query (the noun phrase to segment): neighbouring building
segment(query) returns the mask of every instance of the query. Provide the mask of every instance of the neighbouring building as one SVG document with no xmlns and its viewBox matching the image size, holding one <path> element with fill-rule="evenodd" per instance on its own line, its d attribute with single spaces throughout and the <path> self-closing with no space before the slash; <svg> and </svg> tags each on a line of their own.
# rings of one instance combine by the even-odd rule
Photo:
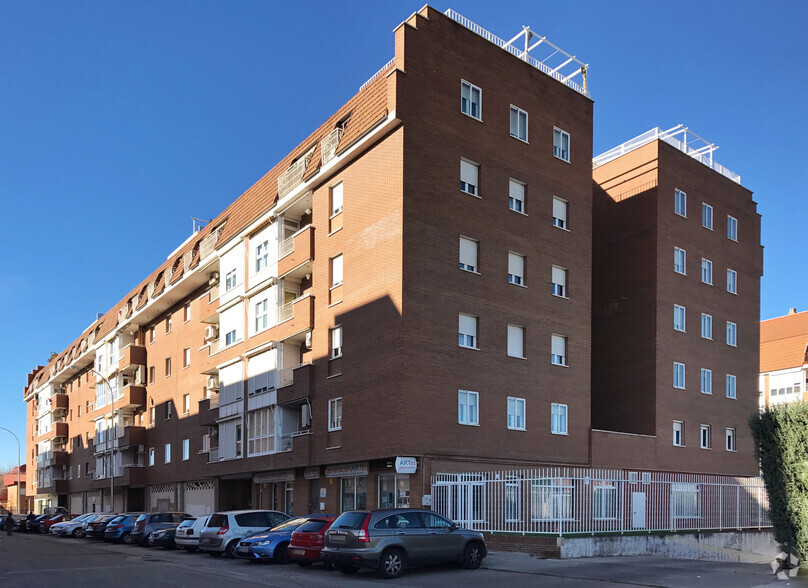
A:
<svg viewBox="0 0 808 588">
<path fill-rule="evenodd" d="M 586 85 L 586 65 L 544 40 L 540 45 L 561 60 L 555 67 L 526 50 L 538 40 L 525 28 L 518 49 L 450 11 L 445 15 L 427 6 L 395 29 L 395 55 L 359 92 L 210 223 L 192 236 L 46 366 L 37 367 L 27 376 L 28 457 L 39 503 L 65 504 L 70 511 L 179 509 L 195 514 L 217 509 L 260 507 L 299 513 L 428 503 L 433 475 L 542 465 L 630 467 L 700 472 L 755 473 L 743 411 L 756 405 L 753 394 L 760 267 L 759 220 L 748 190 L 660 140 L 608 162 L 592 171 L 592 104 Z M 616 186 L 632 161 L 647 171 L 627 181 L 635 190 L 656 181 L 646 196 Z M 667 331 L 674 305 L 689 306 L 688 332 Z M 673 362 L 689 363 L 686 391 L 670 389 Z M 698 339 L 699 312 L 714 316 L 712 348 Z M 714 395 L 698 393 L 698 366 L 713 369 Z M 690 250 L 687 278 L 672 269 L 674 247 Z M 670 430 L 677 418 L 688 426 L 685 448 L 672 447 Z M 698 222 L 701 200 L 713 207 L 716 225 L 707 232 Z M 698 450 L 698 424 L 713 426 L 712 451 Z M 700 257 L 715 263 L 711 289 L 698 279 Z M 673 210 L 679 189 L 690 195 L 690 217 L 680 217 Z M 724 266 L 738 272 L 738 294 L 724 292 Z M 728 399 L 723 389 L 724 374 L 737 376 L 737 399 Z M 737 430 L 737 450 L 723 451 L 724 428 Z M 629 236 L 638 236 L 642 263 L 630 259 Z M 724 343 L 724 323 L 738 326 L 733 344 Z M 737 221 L 735 238 L 727 239 L 724 217 Z M 612 267 L 628 280 L 622 295 Z M 709 364 L 696 361 L 714 352 Z"/>
<path fill-rule="evenodd" d="M 808 383 L 808 311 L 798 312 L 793 307 L 787 315 L 760 322 L 760 360 L 759 383 L 759 405 L 761 409 L 779 404 L 805 400 L 805 388 Z"/>
<path fill-rule="evenodd" d="M 3 482 L 2 493 L 0 493 L 0 506 L 14 513 L 28 512 L 34 509 L 33 497 L 26 495 L 26 464 L 12 469 L 3 475 Z"/>
</svg>

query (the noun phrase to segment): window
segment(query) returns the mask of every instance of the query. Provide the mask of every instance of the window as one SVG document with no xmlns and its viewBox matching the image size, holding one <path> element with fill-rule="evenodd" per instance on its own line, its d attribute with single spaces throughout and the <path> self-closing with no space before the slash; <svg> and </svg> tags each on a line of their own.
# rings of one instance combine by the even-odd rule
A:
<svg viewBox="0 0 808 588">
<path fill-rule="evenodd" d="M 459 269 L 477 273 L 478 241 L 465 237 L 460 237 L 459 246 Z"/>
<path fill-rule="evenodd" d="M 342 397 L 330 399 L 328 405 L 328 430 L 330 431 L 341 430 L 342 418 Z"/>
<path fill-rule="evenodd" d="M 149 329 L 149 341 L 150 343 L 154 343 L 155 339 L 155 335 L 156 335 L 154 326 Z"/>
<path fill-rule="evenodd" d="M 378 508 L 405 508 L 409 507 L 410 501 L 410 476 L 406 474 L 402 475 L 391 474 L 391 475 L 378 475 Z M 443 519 L 434 515 L 422 516 L 425 519 L 426 527 L 431 527 L 434 521 L 441 521 L 446 527 L 450 524 Z M 305 532 L 305 525 L 300 530 Z"/>
<path fill-rule="evenodd" d="M 673 446 L 684 446 L 684 423 L 681 421 L 673 421 Z"/>
<path fill-rule="evenodd" d="M 617 519 L 618 513 L 618 500 L 617 487 L 614 482 L 606 480 L 593 480 L 593 518 L 596 520 L 613 520 Z"/>
<path fill-rule="evenodd" d="M 479 425 L 478 402 L 478 393 L 470 391 L 458 390 L 458 420 L 459 424 L 470 425 Z"/>
<path fill-rule="evenodd" d="M 553 152 L 554 156 L 569 163 L 570 161 L 570 137 L 568 133 L 558 128 L 554 128 Z"/>
<path fill-rule="evenodd" d="M 152 427 L 155 426 L 156 422 L 156 407 L 152 406 L 151 406 L 150 411 L 150 422 Z"/>
<path fill-rule="evenodd" d="M 551 363 L 555 365 L 566 366 L 567 364 L 566 359 L 566 351 L 567 339 L 563 336 L 555 334 L 551 336 Z"/>
<path fill-rule="evenodd" d="M 476 119 L 481 120 L 481 89 L 466 81 L 461 81 L 461 112 Z"/>
<path fill-rule="evenodd" d="M 674 271 L 681 274 L 686 275 L 686 251 L 678 247 L 674 247 Z"/>
<path fill-rule="evenodd" d="M 737 294 L 737 272 L 731 269 L 727 269 L 727 292 L 734 294 Z"/>
<path fill-rule="evenodd" d="M 155 380 L 155 366 L 150 366 L 149 369 L 149 384 L 154 384 Z"/>
<path fill-rule="evenodd" d="M 701 316 L 701 337 L 707 339 L 712 339 L 712 316 L 708 314 L 702 313 Z"/>
<path fill-rule="evenodd" d="M 574 489 L 573 480 L 569 478 L 544 478 L 531 480 L 531 521 L 556 521 L 573 519 L 573 507 Z"/>
<path fill-rule="evenodd" d="M 733 346 L 737 346 L 737 325 L 733 322 L 727 321 L 726 326 L 726 341 L 727 345 Z"/>
<path fill-rule="evenodd" d="M 165 322 L 165 330 L 166 334 L 171 332 L 172 324 L 172 316 L 170 315 L 166 317 Z"/>
<path fill-rule="evenodd" d="M 459 346 L 463 347 L 476 349 L 477 331 L 477 317 L 464 314 L 459 314 Z"/>
<path fill-rule="evenodd" d="M 726 451 L 735 452 L 736 450 L 736 443 L 735 428 L 726 428 L 726 443 L 725 445 Z"/>
<path fill-rule="evenodd" d="M 331 286 L 332 288 L 342 284 L 343 282 L 343 257 L 341 253 L 331 259 Z"/>
<path fill-rule="evenodd" d="M 191 307 L 190 303 L 186 303 L 184 306 L 183 315 L 184 322 L 188 322 L 190 319 L 191 311 Z"/>
<path fill-rule="evenodd" d="M 188 440 L 187 438 L 183 440 L 182 447 L 182 460 L 185 461 L 189 460 L 190 453 L 189 442 L 189 438 Z"/>
<path fill-rule="evenodd" d="M 514 430 L 525 430 L 525 400 L 521 398 L 509 397 L 507 399 L 507 428 Z"/>
<path fill-rule="evenodd" d="M 239 422 L 235 427 L 235 457 L 239 459 L 242 455 L 242 426 Z"/>
<path fill-rule="evenodd" d="M 520 254 L 509 252 L 508 257 L 508 282 L 517 285 L 524 285 L 524 274 L 525 258 Z"/>
<path fill-rule="evenodd" d="M 469 161 L 461 159 L 460 164 L 460 191 L 473 195 L 478 196 L 478 184 L 479 166 Z"/>
<path fill-rule="evenodd" d="M 729 215 L 727 217 L 727 235 L 728 239 L 738 242 L 737 241 L 738 222 L 737 219 Z"/>
<path fill-rule="evenodd" d="M 526 142 L 528 141 L 528 131 L 527 127 L 528 123 L 528 113 L 515 106 L 511 105 L 510 108 L 510 136 Z"/>
<path fill-rule="evenodd" d="M 336 326 L 330 330 L 331 350 L 331 359 L 335 359 L 342 356 L 342 326 Z"/>
<path fill-rule="evenodd" d="M 236 331 L 235 329 L 225 334 L 225 346 L 229 346 L 235 343 L 236 341 Z"/>
<path fill-rule="evenodd" d="M 557 266 L 552 266 L 552 275 L 551 279 L 552 283 L 552 293 L 553 295 L 566 298 L 567 292 L 567 269 Z"/>
<path fill-rule="evenodd" d="M 340 182 L 331 188 L 331 216 L 334 216 L 342 212 L 343 208 L 343 184 L 344 183 Z"/>
<path fill-rule="evenodd" d="M 567 229 L 567 224 L 568 202 L 557 197 L 553 197 L 553 226 L 563 229 Z"/>
<path fill-rule="evenodd" d="M 255 455 L 267 453 L 275 450 L 275 415 L 273 407 L 268 407 L 248 412 L 248 455 Z"/>
<path fill-rule="evenodd" d="M 568 434 L 568 406 L 565 404 L 552 403 L 551 408 L 551 434 L 560 434 L 564 435 Z"/>
<path fill-rule="evenodd" d="M 708 425 L 703 425 L 703 423 L 700 427 L 700 447 L 703 449 L 711 449 L 711 427 Z"/>
<path fill-rule="evenodd" d="M 169 443 L 165 444 L 165 459 L 164 463 L 168 465 L 171 461 L 171 445 L 172 444 Z"/>
<path fill-rule="evenodd" d="M 229 271 L 226 275 L 225 284 L 225 290 L 226 292 L 232 289 L 236 286 L 237 280 L 237 273 L 236 269 L 234 269 Z"/>
<path fill-rule="evenodd" d="M 701 383 L 700 392 L 707 394 L 712 394 L 712 373 L 710 369 L 701 368 Z"/>
<path fill-rule="evenodd" d="M 736 399 L 736 375 L 726 374 L 726 397 L 732 399 Z"/>
<path fill-rule="evenodd" d="M 519 522 L 521 519 L 520 513 L 521 497 L 521 485 L 519 479 L 511 477 L 506 480 L 504 492 L 505 508 L 505 522 Z"/>
<path fill-rule="evenodd" d="M 171 375 L 171 359 L 170 357 L 165 359 L 165 376 L 168 377 Z"/>
<path fill-rule="evenodd" d="M 686 217 L 686 193 L 680 190 L 676 189 L 675 192 L 675 213 L 683 217 Z"/>
<path fill-rule="evenodd" d="M 151 447 L 150 446 L 148 456 L 149 466 L 154 466 L 155 464 L 155 448 Z"/>
<path fill-rule="evenodd" d="M 264 299 L 256 303 L 255 310 L 255 329 L 256 333 L 265 330 L 269 327 L 268 299 Z"/>
<path fill-rule="evenodd" d="M 673 518 L 692 518 L 699 517 L 700 510 L 699 505 L 699 485 L 696 483 L 671 483 L 671 494 L 672 514 Z"/>
<path fill-rule="evenodd" d="M 676 304 L 674 306 L 674 329 L 677 331 L 685 332 L 686 314 L 686 307 Z"/>
<path fill-rule="evenodd" d="M 702 258 L 702 264 L 701 262 L 702 270 L 702 274 L 701 279 L 704 284 L 712 285 L 713 281 L 712 276 L 712 263 L 709 259 Z"/>
<path fill-rule="evenodd" d="M 512 179 L 509 179 L 509 209 L 516 212 L 523 213 L 525 212 L 525 184 Z"/>
<path fill-rule="evenodd" d="M 183 414 L 187 415 L 190 411 L 190 394 L 184 394 L 183 399 Z"/>
<path fill-rule="evenodd" d="M 256 273 L 257 273 L 267 268 L 268 264 L 268 241 L 264 241 L 264 242 L 257 245 L 256 250 L 256 260 L 255 269 Z"/>
<path fill-rule="evenodd" d="M 169 420 L 172 418 L 173 412 L 173 406 L 172 401 L 169 400 L 166 404 L 166 413 L 165 420 Z"/>
<path fill-rule="evenodd" d="M 512 325 L 508 325 L 507 330 L 508 339 L 507 344 L 507 355 L 511 357 L 524 358 L 524 349 L 525 331 L 524 327 Z"/>
<path fill-rule="evenodd" d="M 183 351 L 183 367 L 186 368 L 190 366 L 190 348 L 185 348 Z"/>
<path fill-rule="evenodd" d="M 685 389 L 685 364 L 677 362 L 673 362 L 673 387 L 680 389 Z"/>
<path fill-rule="evenodd" d="M 712 231 L 713 227 L 713 207 L 705 203 L 702 203 L 702 226 Z"/>
</svg>

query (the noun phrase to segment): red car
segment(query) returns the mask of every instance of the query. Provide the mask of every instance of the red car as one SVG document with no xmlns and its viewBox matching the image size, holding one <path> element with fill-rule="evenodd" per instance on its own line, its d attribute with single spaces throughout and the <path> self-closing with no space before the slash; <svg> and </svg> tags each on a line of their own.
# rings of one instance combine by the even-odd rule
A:
<svg viewBox="0 0 808 588">
<path fill-rule="evenodd" d="M 62 514 L 57 514 L 52 517 L 42 522 L 40 526 L 40 533 L 48 534 L 51 526 L 56 523 L 61 522 L 67 521 L 71 520 L 78 515 Z"/>
<path fill-rule="evenodd" d="M 320 556 L 320 552 L 324 544 L 324 539 L 325 533 L 336 519 L 337 515 L 323 515 L 312 519 L 297 528 L 292 534 L 291 541 L 287 549 L 287 553 L 291 561 L 305 567 L 310 566 L 312 563 L 321 561 Z"/>
</svg>

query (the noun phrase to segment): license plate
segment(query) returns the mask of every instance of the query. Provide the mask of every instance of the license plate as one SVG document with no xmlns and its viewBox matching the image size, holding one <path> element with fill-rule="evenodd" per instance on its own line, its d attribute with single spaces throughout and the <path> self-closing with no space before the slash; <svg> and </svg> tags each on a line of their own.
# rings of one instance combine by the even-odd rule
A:
<svg viewBox="0 0 808 588">
<path fill-rule="evenodd" d="M 302 549 L 287 549 L 288 553 L 294 556 L 303 556 L 306 552 Z"/>
<path fill-rule="evenodd" d="M 240 547 L 237 549 L 238 553 L 242 553 L 245 554 L 249 553 L 249 549 L 246 547 Z"/>
<path fill-rule="evenodd" d="M 346 539 L 347 538 L 343 535 L 333 535 L 329 537 L 329 538 L 332 543 L 345 543 Z"/>
</svg>

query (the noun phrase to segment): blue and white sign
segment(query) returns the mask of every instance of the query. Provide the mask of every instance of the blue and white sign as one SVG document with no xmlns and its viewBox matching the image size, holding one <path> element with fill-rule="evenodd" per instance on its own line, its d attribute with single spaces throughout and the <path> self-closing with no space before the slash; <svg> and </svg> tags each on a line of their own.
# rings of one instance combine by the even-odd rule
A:
<svg viewBox="0 0 808 588">
<path fill-rule="evenodd" d="M 396 458 L 395 464 L 395 468 L 397 473 L 406 474 L 412 474 L 416 472 L 417 466 L 417 462 L 416 458 L 412 457 L 400 457 L 400 456 Z"/>
</svg>

